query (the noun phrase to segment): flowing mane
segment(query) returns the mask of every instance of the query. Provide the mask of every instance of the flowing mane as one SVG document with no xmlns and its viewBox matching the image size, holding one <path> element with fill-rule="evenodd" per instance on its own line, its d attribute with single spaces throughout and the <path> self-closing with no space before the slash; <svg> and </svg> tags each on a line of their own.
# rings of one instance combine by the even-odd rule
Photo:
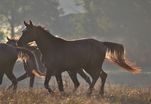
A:
<svg viewBox="0 0 151 104">
<path fill-rule="evenodd" d="M 41 35 L 44 35 L 48 38 L 46 39 L 50 39 L 51 37 L 51 41 L 53 38 L 53 40 L 60 41 L 67 41 L 59 37 L 57 37 L 51 33 L 50 33 L 48 29 L 47 31 L 44 27 L 40 26 L 37 26 L 38 30 L 40 30 L 43 34 Z"/>
</svg>

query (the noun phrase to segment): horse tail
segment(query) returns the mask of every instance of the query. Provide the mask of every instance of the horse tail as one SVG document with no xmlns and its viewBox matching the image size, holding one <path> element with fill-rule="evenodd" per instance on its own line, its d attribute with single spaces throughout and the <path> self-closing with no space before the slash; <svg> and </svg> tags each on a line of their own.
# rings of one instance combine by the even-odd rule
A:
<svg viewBox="0 0 151 104">
<path fill-rule="evenodd" d="M 105 58 L 117 64 L 128 71 L 129 71 L 135 74 L 140 72 L 142 70 L 140 68 L 136 66 L 131 62 L 124 56 L 124 48 L 122 44 L 115 43 L 109 42 L 103 42 L 103 44 L 107 47 L 106 54 Z"/>
<path fill-rule="evenodd" d="M 22 52 L 23 54 L 27 54 L 34 63 L 36 64 L 36 61 L 34 53 L 31 53 L 33 52 L 25 48 L 21 47 L 16 47 L 16 48 L 18 52 Z M 39 77 L 40 76 L 45 76 L 45 73 L 42 73 L 39 69 L 35 68 L 37 69 L 33 69 L 32 72 L 35 76 Z"/>
</svg>

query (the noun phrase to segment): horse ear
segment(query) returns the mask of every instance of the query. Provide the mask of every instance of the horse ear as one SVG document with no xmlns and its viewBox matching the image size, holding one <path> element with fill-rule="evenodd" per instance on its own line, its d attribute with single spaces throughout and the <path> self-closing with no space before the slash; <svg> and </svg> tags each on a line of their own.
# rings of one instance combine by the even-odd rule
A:
<svg viewBox="0 0 151 104">
<path fill-rule="evenodd" d="M 7 39 L 8 41 L 11 40 L 8 36 Z"/>
<path fill-rule="evenodd" d="M 31 19 L 29 22 L 31 27 L 32 26 L 33 26 Z"/>
<path fill-rule="evenodd" d="M 29 25 L 30 24 L 27 24 L 24 20 L 24 24 L 27 28 Z"/>
</svg>

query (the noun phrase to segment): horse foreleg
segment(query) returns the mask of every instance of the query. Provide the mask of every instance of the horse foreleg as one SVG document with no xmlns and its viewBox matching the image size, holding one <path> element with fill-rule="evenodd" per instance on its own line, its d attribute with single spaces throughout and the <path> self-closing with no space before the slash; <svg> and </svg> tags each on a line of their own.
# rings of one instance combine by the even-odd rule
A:
<svg viewBox="0 0 151 104">
<path fill-rule="evenodd" d="M 22 75 L 18 78 L 17 77 L 17 81 L 19 81 L 23 80 L 28 77 L 29 77 L 28 73 L 25 73 Z"/>
<path fill-rule="evenodd" d="M 14 86 L 13 89 L 14 90 L 18 89 L 17 88 L 17 80 L 15 76 L 12 72 L 7 72 L 6 74 L 9 79 L 11 80 L 12 84 L 12 85 L 11 85 L 6 89 L 9 89 L 13 86 Z"/>
<path fill-rule="evenodd" d="M 34 81 L 35 79 L 35 75 L 32 74 L 30 77 L 30 83 L 29 87 L 32 88 L 33 88 Z"/>
<path fill-rule="evenodd" d="M 92 82 L 89 87 L 88 91 L 88 95 L 90 95 L 91 94 L 95 84 L 98 79 L 100 74 L 99 75 L 100 70 L 99 72 L 92 72 L 88 73 L 90 74 L 92 78 Z"/>
<path fill-rule="evenodd" d="M 50 72 L 49 74 L 48 71 L 47 71 L 44 84 L 45 88 L 47 89 L 49 93 L 53 93 L 53 92 L 50 87 L 49 84 L 49 82 L 51 78 Z"/>
<path fill-rule="evenodd" d="M 59 74 L 56 74 L 56 78 L 58 85 L 59 91 L 63 94 L 64 93 L 63 82 L 62 80 L 61 73 L 57 73 Z"/>
</svg>

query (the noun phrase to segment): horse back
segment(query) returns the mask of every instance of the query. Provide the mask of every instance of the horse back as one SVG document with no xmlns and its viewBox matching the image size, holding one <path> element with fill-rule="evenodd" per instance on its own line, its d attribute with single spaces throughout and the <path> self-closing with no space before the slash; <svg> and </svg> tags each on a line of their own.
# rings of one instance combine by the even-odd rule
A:
<svg viewBox="0 0 151 104">
<path fill-rule="evenodd" d="M 0 46 L 0 58 L 1 56 L 0 60 L 0 64 L 5 64 L 6 62 L 6 64 L 10 62 L 10 63 L 14 63 L 12 62 L 17 59 L 17 50 L 13 47 L 9 45 L 1 43 Z"/>
<path fill-rule="evenodd" d="M 74 67 L 78 68 L 83 67 L 91 63 L 98 62 L 99 64 L 100 60 L 104 60 L 105 56 L 106 47 L 103 44 L 103 43 L 93 39 L 82 39 L 84 40 L 68 41 L 67 41 L 59 45 L 61 46 L 57 47 L 55 48 L 57 49 L 51 50 L 49 52 L 49 56 L 51 53 L 51 57 L 45 57 L 47 61 L 46 64 L 48 63 L 51 67 L 54 66 L 59 67 L 63 66 L 65 68 L 74 68 Z"/>
</svg>

